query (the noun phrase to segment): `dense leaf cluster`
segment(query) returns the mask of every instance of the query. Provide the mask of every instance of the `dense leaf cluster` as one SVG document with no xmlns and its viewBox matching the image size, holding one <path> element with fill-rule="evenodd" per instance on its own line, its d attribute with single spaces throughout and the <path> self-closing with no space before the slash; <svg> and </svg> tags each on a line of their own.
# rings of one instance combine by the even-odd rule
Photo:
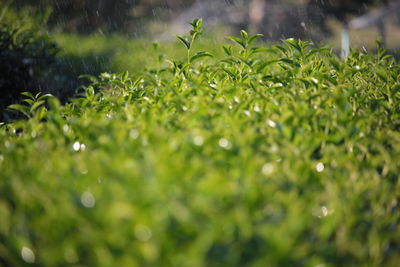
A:
<svg viewBox="0 0 400 267">
<path fill-rule="evenodd" d="M 381 51 L 377 56 L 355 50 L 346 62 L 339 60 L 328 48 L 312 48 L 308 43 L 290 39 L 274 46 L 254 47 L 254 38 L 243 31 L 240 37 L 230 37 L 238 46 L 224 45 L 224 56 L 194 58 L 190 50 L 195 45 L 190 37 L 178 36 L 187 50 L 187 60 L 177 61 L 160 56 L 152 68 L 138 75 L 104 73 L 98 78 L 88 77 L 94 81 L 81 96 L 62 106 L 55 97 L 26 94 L 26 105 L 11 107 L 25 114 L 27 119 L 0 126 L 0 263 L 4 266 L 20 266 L 29 263 L 39 266 L 396 266 L 399 261 L 400 237 L 399 228 L 400 97 L 399 66 Z M 156 46 L 141 53 L 158 54 Z"/>
</svg>

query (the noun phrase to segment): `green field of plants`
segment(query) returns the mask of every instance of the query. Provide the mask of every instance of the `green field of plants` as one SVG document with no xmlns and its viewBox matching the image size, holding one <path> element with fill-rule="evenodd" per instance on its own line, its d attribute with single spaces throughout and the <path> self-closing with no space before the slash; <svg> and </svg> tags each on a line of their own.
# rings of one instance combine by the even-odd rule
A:
<svg viewBox="0 0 400 267">
<path fill-rule="evenodd" d="M 289 38 L 276 45 L 262 45 L 256 41 L 259 35 L 250 36 L 245 31 L 225 42 L 198 46 L 202 34 L 201 20 L 194 20 L 189 36 L 178 35 L 173 55 L 162 52 L 163 44 L 148 44 L 135 51 L 145 59 L 135 62 L 136 72 L 104 73 L 97 77 L 83 76 L 92 82 L 80 90 L 80 94 L 64 104 L 52 95 L 24 93 L 23 102 L 9 106 L 8 112 L 21 118 L 0 125 L 0 266 L 306 266 L 399 266 L 400 252 L 400 65 L 381 49 L 375 54 L 354 50 L 347 60 L 341 60 L 328 48 L 318 48 L 309 43 Z"/>
</svg>

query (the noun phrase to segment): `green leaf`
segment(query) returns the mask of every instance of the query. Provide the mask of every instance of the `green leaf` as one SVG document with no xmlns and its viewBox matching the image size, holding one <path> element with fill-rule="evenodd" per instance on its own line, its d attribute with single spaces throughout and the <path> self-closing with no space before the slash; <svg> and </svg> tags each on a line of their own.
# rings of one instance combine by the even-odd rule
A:
<svg viewBox="0 0 400 267">
<path fill-rule="evenodd" d="M 195 54 L 195 55 L 190 58 L 190 62 L 192 62 L 200 58 L 205 57 L 213 57 L 213 55 L 207 52 L 199 52 Z"/>
<path fill-rule="evenodd" d="M 322 52 L 326 52 L 330 50 L 330 48 L 326 47 L 320 47 L 322 48 L 317 48 L 309 50 L 308 55 L 307 53 L 307 57 L 309 57 L 315 54 L 321 53 Z"/>
<path fill-rule="evenodd" d="M 25 102 L 29 105 L 33 105 L 34 101 L 33 99 L 27 98 L 22 100 L 24 101 L 22 102 Z"/>
<path fill-rule="evenodd" d="M 137 88 L 144 80 L 143 77 L 139 76 L 141 77 L 139 77 L 135 80 L 133 84 L 133 88 Z"/>
<path fill-rule="evenodd" d="M 42 95 L 38 98 L 36 99 L 38 100 L 42 100 L 48 98 L 55 97 L 51 94 L 45 94 L 43 95 Z"/>
<path fill-rule="evenodd" d="M 399 92 L 400 92 L 400 84 L 396 84 L 398 85 L 395 85 L 391 91 L 391 95 L 393 96 Z"/>
<path fill-rule="evenodd" d="M 190 49 L 191 45 L 190 41 L 188 39 L 185 35 L 177 35 L 176 37 L 185 45 L 187 49 Z"/>
<path fill-rule="evenodd" d="M 30 112 L 33 112 L 34 111 L 39 107 L 46 101 L 43 100 L 42 100 L 35 102 L 30 108 Z"/>
<path fill-rule="evenodd" d="M 126 72 L 123 72 L 122 77 L 121 77 L 123 82 L 124 82 L 128 79 L 129 75 L 128 71 L 124 71 Z"/>
<path fill-rule="evenodd" d="M 280 61 L 285 63 L 294 67 L 297 67 L 298 68 L 302 66 L 298 63 L 293 61 L 293 60 L 287 58 L 283 58 L 281 59 L 280 60 Z"/>
<path fill-rule="evenodd" d="M 374 71 L 377 76 L 384 82 L 387 83 L 388 81 L 388 76 L 384 69 L 380 68 L 376 69 Z"/>
<path fill-rule="evenodd" d="M 284 42 L 288 44 L 296 50 L 301 53 L 302 53 L 303 50 L 299 42 L 301 42 L 292 38 L 288 39 L 287 38 Z"/>
<path fill-rule="evenodd" d="M 153 42 L 152 45 L 154 50 L 157 51 L 159 50 L 160 46 L 161 45 L 157 42 Z"/>
<path fill-rule="evenodd" d="M 246 47 L 246 46 L 242 39 L 238 37 L 232 36 L 228 36 L 230 37 L 226 37 L 226 38 L 235 42 L 241 46 L 241 47 L 245 49 Z"/>
<path fill-rule="evenodd" d="M 191 39 L 192 37 L 192 43 L 197 37 L 198 36 L 203 32 L 199 31 L 196 31 L 192 30 L 191 32 L 190 30 Z"/>
<path fill-rule="evenodd" d="M 237 80 L 237 75 L 236 75 L 232 72 L 229 70 L 225 68 L 222 69 L 234 80 Z"/>
<path fill-rule="evenodd" d="M 197 18 L 195 19 L 191 22 L 188 23 L 195 29 L 200 29 L 202 26 L 202 20 L 201 18 Z"/>
<path fill-rule="evenodd" d="M 35 98 L 33 94 L 29 92 L 23 92 L 20 94 L 28 97 L 32 99 L 36 99 Z"/>
<path fill-rule="evenodd" d="M 275 63 L 279 62 L 281 60 L 273 60 L 269 61 L 266 61 L 262 63 L 257 67 L 257 71 L 258 73 L 264 70 L 265 68 L 266 67 Z"/>
<path fill-rule="evenodd" d="M 38 121 L 42 120 L 45 116 L 46 115 L 46 111 L 47 111 L 45 107 L 43 107 L 43 106 L 39 108 L 36 112 L 34 116 L 34 118 Z"/>
<path fill-rule="evenodd" d="M 59 111 L 61 104 L 58 98 L 54 97 L 53 97 L 49 99 L 48 102 L 49 105 L 51 109 L 58 111 Z"/>
<path fill-rule="evenodd" d="M 336 86 L 337 84 L 338 86 L 338 83 L 336 79 L 328 75 L 324 74 L 323 76 L 322 74 L 323 79 L 324 79 L 328 81 L 332 84 Z"/>
<path fill-rule="evenodd" d="M 330 58 L 332 59 L 329 59 L 329 61 L 336 71 L 340 71 L 341 67 L 340 65 L 341 65 L 339 61 L 334 58 Z"/>
<path fill-rule="evenodd" d="M 85 94 L 87 98 L 89 98 L 93 96 L 94 96 L 95 92 L 94 93 L 94 88 L 91 86 L 89 86 L 86 90 Z"/>
<path fill-rule="evenodd" d="M 288 52 L 287 48 L 279 45 L 274 46 L 279 50 L 285 55 L 289 54 L 288 53 Z"/>
<path fill-rule="evenodd" d="M 247 40 L 248 38 L 248 34 L 245 30 L 241 30 L 240 33 L 243 39 L 243 40 Z"/>
<path fill-rule="evenodd" d="M 223 48 L 224 52 L 229 56 L 231 56 L 233 53 L 232 46 L 228 45 L 224 45 Z"/>
<path fill-rule="evenodd" d="M 264 36 L 263 34 L 258 34 L 251 36 L 248 40 L 248 44 L 250 45 L 252 42 L 258 38 L 260 38 Z"/>
<path fill-rule="evenodd" d="M 13 110 L 18 111 L 22 113 L 26 116 L 29 117 L 29 107 L 18 104 L 11 104 L 13 105 L 9 105 L 8 108 L 9 110 Z"/>
</svg>

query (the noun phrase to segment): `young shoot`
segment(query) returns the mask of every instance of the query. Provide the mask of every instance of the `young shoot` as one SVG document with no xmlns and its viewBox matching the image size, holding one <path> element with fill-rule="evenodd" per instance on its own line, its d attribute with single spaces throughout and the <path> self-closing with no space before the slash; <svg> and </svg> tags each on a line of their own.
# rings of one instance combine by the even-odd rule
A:
<svg viewBox="0 0 400 267">
<path fill-rule="evenodd" d="M 191 56 L 191 52 L 193 47 L 193 45 L 198 36 L 202 34 L 203 32 L 202 23 L 202 19 L 196 18 L 198 19 L 196 19 L 189 23 L 192 27 L 192 31 L 190 29 L 189 36 L 183 35 L 177 35 L 177 37 L 184 45 L 187 51 L 187 66 L 188 66 L 193 62 L 198 59 L 204 57 L 211 57 L 213 56 L 209 53 L 204 51 L 196 53 L 195 55 Z"/>
</svg>

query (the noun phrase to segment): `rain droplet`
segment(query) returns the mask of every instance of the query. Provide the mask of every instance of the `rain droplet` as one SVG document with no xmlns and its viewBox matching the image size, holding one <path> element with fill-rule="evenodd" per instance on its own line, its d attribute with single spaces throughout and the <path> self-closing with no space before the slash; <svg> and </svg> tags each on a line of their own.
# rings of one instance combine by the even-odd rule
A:
<svg viewBox="0 0 400 267">
<path fill-rule="evenodd" d="M 63 127 L 63 131 L 66 132 L 70 131 L 69 130 L 69 126 L 68 125 L 64 125 Z"/>
<path fill-rule="evenodd" d="M 251 114 L 250 111 L 246 110 L 245 109 L 244 114 L 249 117 L 250 117 Z"/>
<path fill-rule="evenodd" d="M 262 167 L 262 173 L 265 175 L 269 175 L 273 173 L 274 171 L 274 166 L 270 163 L 265 163 Z"/>
<path fill-rule="evenodd" d="M 144 225 L 139 224 L 138 226 L 137 224 L 134 230 L 136 238 L 142 241 L 148 241 L 152 237 L 152 233 L 149 227 L 148 227 Z"/>
<path fill-rule="evenodd" d="M 77 141 L 73 144 L 73 149 L 76 151 L 82 150 L 83 152 L 86 148 L 86 145 L 81 143 Z"/>
<path fill-rule="evenodd" d="M 218 143 L 220 147 L 221 147 L 225 149 L 229 149 L 231 146 L 231 144 L 229 140 L 225 138 L 221 138 Z"/>
<path fill-rule="evenodd" d="M 73 149 L 76 151 L 78 151 L 80 148 L 80 144 L 77 140 L 73 145 Z"/>
<path fill-rule="evenodd" d="M 139 131 L 135 129 L 131 129 L 129 133 L 130 138 L 135 139 L 137 139 L 139 136 Z"/>
<path fill-rule="evenodd" d="M 193 143 L 197 146 L 202 146 L 204 142 L 204 138 L 201 136 L 195 136 L 193 139 Z"/>
<path fill-rule="evenodd" d="M 270 127 L 275 128 L 276 127 L 276 123 L 273 121 L 269 119 L 269 120 L 266 121 L 266 122 Z"/>
<path fill-rule="evenodd" d="M 327 207 L 323 206 L 321 208 L 322 214 L 323 216 L 327 216 L 328 215 L 328 211 Z"/>
<path fill-rule="evenodd" d="M 329 209 L 329 208 L 325 206 L 321 206 L 319 211 L 316 211 L 317 214 L 314 215 L 319 218 L 325 217 L 334 213 L 334 209 Z"/>
<path fill-rule="evenodd" d="M 27 247 L 23 247 L 21 251 L 21 256 L 24 261 L 28 263 L 34 263 L 35 261 L 35 255 L 31 249 Z"/>
<path fill-rule="evenodd" d="M 316 171 L 318 172 L 322 172 L 324 169 L 324 164 L 321 162 L 319 162 L 316 166 Z"/>
<path fill-rule="evenodd" d="M 362 50 L 366 53 L 368 53 L 368 52 L 365 46 L 362 46 Z"/>
<path fill-rule="evenodd" d="M 261 112 L 261 110 L 259 106 L 256 106 L 252 109 L 256 112 Z"/>
<path fill-rule="evenodd" d="M 10 148 L 11 147 L 11 143 L 9 141 L 5 141 L 4 144 L 6 148 Z"/>
<path fill-rule="evenodd" d="M 273 144 L 270 149 L 270 152 L 273 153 L 277 153 L 279 149 L 277 145 L 275 144 Z"/>
<path fill-rule="evenodd" d="M 87 191 L 83 193 L 81 197 L 81 202 L 84 207 L 89 208 L 93 208 L 95 205 L 95 198 L 92 193 L 91 193 Z"/>
</svg>

